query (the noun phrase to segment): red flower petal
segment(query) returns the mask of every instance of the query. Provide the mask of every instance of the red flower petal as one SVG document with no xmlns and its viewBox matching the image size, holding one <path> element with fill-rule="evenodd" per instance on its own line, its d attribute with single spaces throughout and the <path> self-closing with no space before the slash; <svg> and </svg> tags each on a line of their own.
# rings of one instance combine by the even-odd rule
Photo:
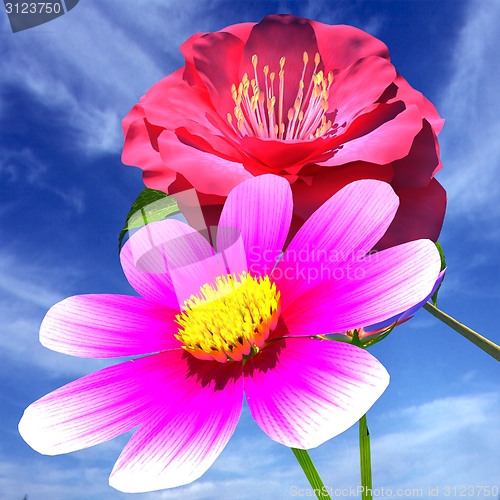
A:
<svg viewBox="0 0 500 500">
<path fill-rule="evenodd" d="M 400 205 L 393 222 L 386 233 L 382 238 L 375 248 L 380 250 L 411 241 L 425 238 L 436 242 L 440 233 L 445 213 L 447 198 L 445 190 L 436 179 L 432 179 L 428 186 L 424 188 L 414 189 L 403 189 L 396 191 L 400 199 Z"/>
<path fill-rule="evenodd" d="M 332 26 L 314 21 L 309 21 L 316 35 L 318 48 L 322 57 L 325 67 L 329 70 L 346 68 L 359 59 L 373 55 L 379 56 L 389 60 L 389 52 L 387 47 L 383 42 L 363 31 L 355 27 L 343 25 L 336 25 Z"/>
</svg>

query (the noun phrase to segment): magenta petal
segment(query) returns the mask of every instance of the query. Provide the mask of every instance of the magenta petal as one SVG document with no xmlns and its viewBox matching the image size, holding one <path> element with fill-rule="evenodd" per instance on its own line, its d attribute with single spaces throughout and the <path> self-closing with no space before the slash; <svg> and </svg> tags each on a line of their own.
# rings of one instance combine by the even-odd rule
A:
<svg viewBox="0 0 500 500">
<path fill-rule="evenodd" d="M 285 446 L 305 449 L 314 448 L 344 431 L 357 422 L 382 394 L 389 382 L 389 375 L 383 366 L 368 352 L 346 343 L 308 339 L 290 338 L 270 343 L 261 353 L 249 360 L 245 366 L 245 391 L 252 416 L 268 436 Z"/>
<path fill-rule="evenodd" d="M 222 451 L 233 433 L 241 414 L 243 395 L 243 381 L 240 364 L 230 363 L 223 365 L 216 362 L 199 361 L 187 355 L 176 359 L 172 355 L 167 362 L 169 376 L 163 378 L 161 390 L 157 394 L 158 405 L 129 441 L 118 459 L 110 478 L 110 485 L 123 492 L 144 492 L 184 485 L 197 479 L 209 468 Z"/>
<path fill-rule="evenodd" d="M 177 303 L 182 305 L 187 298 L 199 292 L 200 287 L 208 283 L 214 283 L 217 276 L 226 275 L 226 267 L 220 256 L 216 256 L 212 247 L 196 229 L 174 219 L 155 222 L 147 225 L 129 239 L 130 244 L 128 256 L 128 260 L 122 262 L 126 274 L 135 280 L 143 273 L 142 280 L 137 288 L 136 282 L 130 282 L 141 295 L 143 290 L 154 300 L 162 301 L 163 297 L 154 298 L 154 287 L 157 283 L 157 276 L 162 293 L 174 291 Z M 168 300 L 172 300 L 171 294 L 167 296 Z"/>
<path fill-rule="evenodd" d="M 300 278 L 299 268 L 313 268 L 319 266 L 328 270 L 342 263 L 357 262 L 369 252 L 384 234 L 392 221 L 399 205 L 399 200 L 390 185 L 384 182 L 373 180 L 360 180 L 347 185 L 339 191 L 320 207 L 305 223 L 291 242 L 273 274 L 279 290 L 281 290 L 283 311 L 300 295 L 316 284 L 307 274 Z M 321 277 L 320 272 L 317 277 Z"/>
<path fill-rule="evenodd" d="M 137 297 L 116 295 L 81 295 L 67 298 L 52 307 L 45 316 L 40 329 L 40 342 L 47 348 L 70 355 L 94 358 L 104 358 L 139 355 L 180 347 L 180 343 L 174 336 L 178 329 L 174 321 L 178 311 Z"/>
<path fill-rule="evenodd" d="M 144 420 L 144 416 L 150 409 L 151 404 L 155 402 L 155 392 L 158 386 L 153 383 L 151 375 L 160 368 L 164 355 L 156 355 L 111 366 L 72 382 L 39 399 L 27 408 L 19 424 L 19 431 L 24 440 L 38 452 L 49 455 L 66 453 L 85 448 L 107 441 L 130 430 Z M 181 350 L 168 352 L 171 357 L 174 352 L 178 358 Z"/>
<path fill-rule="evenodd" d="M 254 275 L 260 276 L 269 274 L 282 250 L 289 230 L 293 208 L 292 195 L 289 183 L 284 179 L 274 175 L 264 175 L 254 178 L 236 187 L 229 195 L 222 212 L 219 224 L 217 239 L 217 248 L 219 252 L 223 251 L 231 272 L 240 272 L 248 270 Z M 236 245 L 241 237 L 242 245 Z"/>
<path fill-rule="evenodd" d="M 352 329 L 380 322 L 404 311 L 419 303 L 430 293 L 439 275 L 441 262 L 439 255 L 434 243 L 429 240 L 417 240 L 370 255 L 366 259 L 334 269 L 329 279 L 325 279 L 318 285 L 311 288 L 281 313 L 290 335 L 324 334 Z"/>
</svg>

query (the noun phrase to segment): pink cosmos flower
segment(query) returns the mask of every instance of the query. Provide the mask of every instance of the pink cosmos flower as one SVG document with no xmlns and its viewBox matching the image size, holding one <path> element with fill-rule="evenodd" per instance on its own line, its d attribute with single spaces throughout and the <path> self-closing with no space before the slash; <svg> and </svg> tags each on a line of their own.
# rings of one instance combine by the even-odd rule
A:
<svg viewBox="0 0 500 500">
<path fill-rule="evenodd" d="M 288 181 L 274 175 L 263 175 L 241 183 L 229 194 L 221 216 L 214 250 L 196 230 L 174 219 L 149 224 L 131 236 L 121 251 L 122 267 L 130 283 L 141 296 L 85 295 L 71 297 L 51 307 L 41 326 L 40 336 L 43 346 L 70 355 L 100 358 L 146 355 L 93 373 L 50 393 L 27 408 L 19 425 L 20 434 L 36 451 L 53 456 L 98 444 L 138 427 L 118 459 L 110 477 L 110 485 L 124 492 L 140 492 L 183 485 L 201 477 L 221 452 L 236 428 L 245 394 L 252 417 L 269 437 L 286 446 L 307 449 L 320 445 L 353 425 L 377 400 L 390 380 L 384 367 L 366 351 L 346 343 L 318 339 L 312 336 L 377 323 L 413 306 L 429 294 L 440 271 L 440 257 L 431 240 L 414 241 L 371 255 L 366 255 L 386 231 L 397 210 L 400 201 L 388 184 L 370 179 L 349 184 L 320 207 L 300 229 L 277 264 L 269 265 L 269 255 L 279 255 L 288 234 L 293 210 L 292 193 Z M 361 255 L 354 266 L 341 258 L 316 259 L 323 255 Z M 309 248 L 309 262 L 301 251 Z"/>
<path fill-rule="evenodd" d="M 246 179 L 268 173 L 280 175 L 291 183 L 294 202 L 293 234 L 318 207 L 348 183 L 361 179 L 379 179 L 391 184 L 400 199 L 399 209 L 387 232 L 378 243 L 378 249 L 421 238 L 438 239 L 446 206 L 446 193 L 433 176 L 441 167 L 437 136 L 444 124 L 433 105 L 398 73 L 390 62 L 388 49 L 381 41 L 352 26 L 332 26 L 288 15 L 269 15 L 260 22 L 232 25 L 218 32 L 194 35 L 181 46 L 186 65 L 153 86 L 123 121 L 125 140 L 122 159 L 125 164 L 141 167 L 146 186 L 172 194 L 194 187 L 199 194 L 207 225 L 216 225 L 225 199 L 231 189 Z M 190 206 L 180 205 L 189 221 Z"/>
</svg>

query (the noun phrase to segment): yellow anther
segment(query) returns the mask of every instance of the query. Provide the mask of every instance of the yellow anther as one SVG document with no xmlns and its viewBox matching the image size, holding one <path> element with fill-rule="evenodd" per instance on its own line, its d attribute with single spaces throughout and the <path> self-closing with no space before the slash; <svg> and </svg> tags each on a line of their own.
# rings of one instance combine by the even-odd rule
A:
<svg viewBox="0 0 500 500">
<path fill-rule="evenodd" d="M 265 67 L 264 65 L 263 71 L 266 77 L 267 77 L 269 71 L 269 67 L 267 64 Z"/>
<path fill-rule="evenodd" d="M 265 342 L 269 334 L 277 325 L 280 307 L 280 295 L 267 276 L 263 278 L 254 278 L 244 273 L 238 276 L 222 276 L 217 278 L 214 285 L 207 284 L 201 287 L 198 296 L 192 296 L 184 302 L 181 313 L 177 315 L 176 320 L 179 325 L 179 330 L 175 337 L 183 343 L 183 349 L 200 359 L 215 360 L 224 363 L 230 360 L 241 361 L 243 357 L 258 352 Z"/>
<path fill-rule="evenodd" d="M 280 60 L 279 65 L 280 63 L 280 69 L 282 70 L 285 64 L 286 59 L 285 57 L 281 57 Z"/>
<path fill-rule="evenodd" d="M 255 53 L 252 57 L 252 64 L 254 68 L 255 69 L 257 65 L 258 61 L 258 57 Z"/>
<path fill-rule="evenodd" d="M 292 108 L 291 107 L 288 111 L 287 117 L 290 122 L 293 118 L 294 114 L 294 109 Z"/>
<path fill-rule="evenodd" d="M 317 52 L 315 55 L 314 61 L 316 66 L 318 66 L 320 62 L 320 54 Z"/>
<path fill-rule="evenodd" d="M 227 119 L 230 124 L 232 124 L 232 115 L 229 113 L 227 113 Z"/>
<path fill-rule="evenodd" d="M 307 52 L 304 52 L 303 55 L 303 61 L 306 66 L 309 60 L 309 57 Z"/>
</svg>

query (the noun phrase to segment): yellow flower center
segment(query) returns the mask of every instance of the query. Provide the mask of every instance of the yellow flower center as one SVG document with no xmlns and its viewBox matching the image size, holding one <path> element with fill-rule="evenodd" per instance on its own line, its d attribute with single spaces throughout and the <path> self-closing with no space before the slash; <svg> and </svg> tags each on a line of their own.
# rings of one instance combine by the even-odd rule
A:
<svg viewBox="0 0 500 500">
<path fill-rule="evenodd" d="M 180 327 L 175 337 L 185 345 L 181 347 L 197 358 L 205 360 L 215 360 L 222 363 L 229 361 L 240 361 L 245 357 L 254 355 L 261 349 L 272 330 L 276 327 L 280 311 L 280 294 L 276 289 L 275 284 L 270 282 L 269 277 L 255 278 L 246 273 L 236 276 L 223 276 L 216 278 L 215 285 L 206 284 L 201 287 L 198 295 L 193 295 L 185 301 L 180 313 L 175 318 Z"/>
<path fill-rule="evenodd" d="M 326 113 L 329 108 L 328 102 L 329 90 L 334 78 L 331 71 L 326 77 L 321 70 L 317 72 L 320 61 L 320 56 L 317 52 L 314 59 L 314 68 L 311 79 L 306 90 L 304 78 L 309 60 L 309 55 L 304 51 L 303 58 L 303 69 L 293 107 L 287 111 L 283 109 L 285 90 L 284 85 L 285 57 L 280 58 L 279 84 L 277 94 L 274 87 L 275 77 L 275 72 L 269 73 L 269 65 L 264 66 L 262 70 L 264 78 L 259 81 L 257 69 L 258 63 L 258 56 L 253 54 L 252 61 L 255 76 L 250 81 L 246 72 L 238 85 L 233 84 L 231 88 L 232 97 L 235 103 L 234 114 L 236 121 L 236 128 L 233 124 L 233 115 L 228 113 L 227 118 L 231 126 L 240 137 L 247 136 L 285 140 L 296 140 L 313 139 L 324 135 L 332 129 L 332 122 L 326 119 Z M 336 131 L 335 124 L 332 130 Z"/>
</svg>

